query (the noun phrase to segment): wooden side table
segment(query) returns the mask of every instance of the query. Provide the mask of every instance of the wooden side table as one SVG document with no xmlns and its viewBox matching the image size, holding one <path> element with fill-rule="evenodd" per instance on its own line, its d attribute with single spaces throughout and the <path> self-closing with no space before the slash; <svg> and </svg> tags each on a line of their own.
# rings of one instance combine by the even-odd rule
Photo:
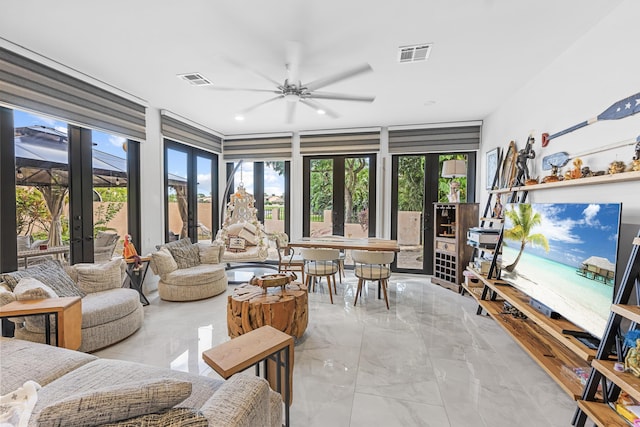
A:
<svg viewBox="0 0 640 427">
<path fill-rule="evenodd" d="M 45 315 L 45 338 L 47 344 L 51 344 L 50 339 L 51 330 L 50 315 L 54 315 L 56 322 L 56 346 L 77 350 L 81 344 L 82 305 L 80 297 L 62 297 L 60 298 L 53 298 L 15 301 L 0 307 L 0 318 L 17 317 L 41 315 Z"/>
<path fill-rule="evenodd" d="M 256 366 L 256 374 L 260 376 L 260 362 L 264 361 L 264 377 L 269 381 L 271 388 L 281 394 L 285 407 L 285 425 L 289 427 L 289 409 L 292 402 L 292 395 L 294 340 L 291 336 L 267 325 L 256 329 L 206 351 L 202 355 L 205 362 L 220 375 L 225 379 L 254 365 Z M 283 391 L 282 382 L 284 382 L 284 394 Z"/>
</svg>

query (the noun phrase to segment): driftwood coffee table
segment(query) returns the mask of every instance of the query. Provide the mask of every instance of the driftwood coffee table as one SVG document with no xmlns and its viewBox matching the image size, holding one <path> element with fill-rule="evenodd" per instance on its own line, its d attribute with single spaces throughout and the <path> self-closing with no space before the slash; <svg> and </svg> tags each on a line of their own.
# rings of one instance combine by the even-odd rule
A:
<svg viewBox="0 0 640 427">
<path fill-rule="evenodd" d="M 300 338 L 305 332 L 308 322 L 308 296 L 306 286 L 299 282 L 294 281 L 282 287 L 272 287 L 265 289 L 259 286 L 247 284 L 237 286 L 228 298 L 227 316 L 228 334 L 232 339 L 265 325 L 269 325 L 296 338 Z"/>
</svg>

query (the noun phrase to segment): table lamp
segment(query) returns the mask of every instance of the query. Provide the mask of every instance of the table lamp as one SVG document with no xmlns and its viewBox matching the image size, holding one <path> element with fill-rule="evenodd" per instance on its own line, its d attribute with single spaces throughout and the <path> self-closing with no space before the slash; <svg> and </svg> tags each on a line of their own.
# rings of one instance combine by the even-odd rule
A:
<svg viewBox="0 0 640 427">
<path fill-rule="evenodd" d="M 444 178 L 466 177 L 467 170 L 466 166 L 466 162 L 463 160 L 445 160 L 443 164 L 441 176 Z M 460 202 L 460 183 L 452 179 L 450 182 L 450 192 L 448 196 L 449 202 L 454 203 Z"/>
</svg>

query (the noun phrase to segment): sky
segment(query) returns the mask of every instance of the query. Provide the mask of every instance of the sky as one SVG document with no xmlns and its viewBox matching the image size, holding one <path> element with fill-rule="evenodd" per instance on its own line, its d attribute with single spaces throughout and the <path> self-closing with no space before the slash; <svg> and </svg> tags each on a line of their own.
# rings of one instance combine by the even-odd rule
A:
<svg viewBox="0 0 640 427">
<path fill-rule="evenodd" d="M 92 139 L 95 149 L 123 158 L 128 157 L 123 148 L 126 138 L 96 130 L 92 130 Z M 38 125 L 54 128 L 63 133 L 67 133 L 67 123 L 53 118 L 38 115 L 15 109 L 14 114 L 14 127 L 20 127 Z M 284 195 L 284 181 L 282 176 L 265 164 L 265 173 L 264 186 L 266 195 L 274 194 L 279 195 Z M 176 175 L 186 178 L 186 154 L 172 150 L 169 162 L 169 172 Z M 236 186 L 240 179 L 240 174 L 248 192 L 253 193 L 253 162 L 243 162 L 242 171 L 238 170 L 235 179 Z M 211 195 L 211 173 L 197 173 L 198 185 L 198 194 Z M 197 169 L 202 170 L 210 169 L 209 160 L 198 158 Z"/>
<path fill-rule="evenodd" d="M 592 256 L 603 257 L 615 264 L 617 255 L 617 249 L 621 204 L 609 204 L 559 203 L 540 204 L 532 203 L 533 210 L 541 215 L 541 224 L 533 228 L 531 234 L 540 233 L 547 237 L 550 248 L 548 254 L 542 247 L 529 244 L 526 250 L 537 256 L 544 257 L 574 267 L 580 266 L 584 260 Z M 512 223 L 505 215 L 505 230 L 514 227 Z M 518 205 L 508 204 L 506 209 L 510 210 Z M 506 241 L 512 247 L 518 247 L 513 241 Z"/>
</svg>

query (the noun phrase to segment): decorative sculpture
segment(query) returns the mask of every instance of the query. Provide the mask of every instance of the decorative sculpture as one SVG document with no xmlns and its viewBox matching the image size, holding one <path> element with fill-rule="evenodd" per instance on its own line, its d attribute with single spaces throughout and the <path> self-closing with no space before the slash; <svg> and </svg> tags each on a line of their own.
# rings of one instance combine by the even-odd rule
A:
<svg viewBox="0 0 640 427">
<path fill-rule="evenodd" d="M 132 238 L 130 234 L 125 235 L 123 251 L 123 256 L 126 260 L 133 259 L 134 265 L 133 269 L 137 269 L 141 267 L 141 259 L 136 250 L 134 245 L 131 240 Z"/>
<path fill-rule="evenodd" d="M 527 165 L 528 159 L 534 159 L 536 155 L 533 149 L 533 145 L 535 141 L 534 137 L 530 135 L 524 149 L 519 150 L 517 154 L 516 165 L 517 170 L 516 181 L 516 185 L 524 185 L 526 181 L 530 180 L 529 170 Z"/>
</svg>

